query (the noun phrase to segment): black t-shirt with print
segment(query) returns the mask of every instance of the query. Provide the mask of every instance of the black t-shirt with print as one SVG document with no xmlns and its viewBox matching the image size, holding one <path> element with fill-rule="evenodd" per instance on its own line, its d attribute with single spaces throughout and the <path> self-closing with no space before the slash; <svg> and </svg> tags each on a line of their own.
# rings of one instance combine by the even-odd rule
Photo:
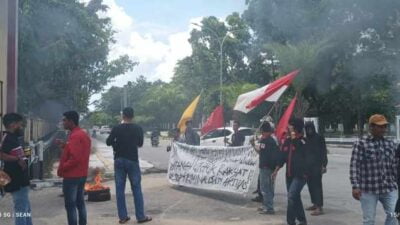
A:
<svg viewBox="0 0 400 225">
<path fill-rule="evenodd" d="M 5 192 L 11 192 L 18 191 L 22 187 L 29 186 L 30 183 L 28 169 L 22 170 L 21 166 L 15 161 L 12 162 L 8 161 L 4 161 L 4 171 L 10 176 L 11 180 L 9 184 L 5 186 Z M 23 149 L 21 145 L 19 140 L 18 135 L 4 131 L 3 142 L 1 145 L 0 151 L 1 151 L 7 154 L 14 155 L 14 156 L 23 154 Z"/>
<path fill-rule="evenodd" d="M 269 137 L 260 140 L 260 144 L 259 163 L 259 167 L 262 168 L 268 168 L 272 170 L 273 170 L 278 166 L 280 162 L 281 154 L 277 143 L 273 137 L 269 136 Z"/>
</svg>

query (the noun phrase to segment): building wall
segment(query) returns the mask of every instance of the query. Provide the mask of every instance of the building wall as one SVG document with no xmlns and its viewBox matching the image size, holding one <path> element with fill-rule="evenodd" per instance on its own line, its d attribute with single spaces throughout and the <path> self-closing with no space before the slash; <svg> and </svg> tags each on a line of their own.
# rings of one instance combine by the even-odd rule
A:
<svg viewBox="0 0 400 225">
<path fill-rule="evenodd" d="M 6 91 L 7 83 L 7 57 L 8 35 L 8 1 L 10 0 L 1 0 L 0 3 L 0 84 L 2 81 L 2 91 L 0 85 L 0 96 L 2 96 L 2 103 L 4 104 L 0 104 L 0 112 L 5 114 L 6 110 L 6 97 L 7 89 Z"/>
</svg>

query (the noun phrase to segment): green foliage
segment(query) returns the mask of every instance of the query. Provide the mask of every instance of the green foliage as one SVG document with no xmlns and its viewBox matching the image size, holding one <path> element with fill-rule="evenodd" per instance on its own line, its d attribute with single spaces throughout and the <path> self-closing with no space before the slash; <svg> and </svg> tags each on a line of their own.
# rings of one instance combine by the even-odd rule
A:
<svg viewBox="0 0 400 225">
<path fill-rule="evenodd" d="M 136 63 L 132 62 L 126 55 L 110 61 L 108 57 L 110 44 L 114 43 L 110 18 L 100 17 L 99 13 L 106 11 L 107 7 L 103 5 L 101 0 L 92 0 L 86 5 L 75 0 L 20 0 L 19 5 L 19 93 L 18 107 L 21 112 L 33 111 L 45 100 L 55 100 L 70 108 L 83 112 L 87 110 L 88 101 L 91 95 L 100 91 L 114 77 L 132 69 Z"/>
</svg>

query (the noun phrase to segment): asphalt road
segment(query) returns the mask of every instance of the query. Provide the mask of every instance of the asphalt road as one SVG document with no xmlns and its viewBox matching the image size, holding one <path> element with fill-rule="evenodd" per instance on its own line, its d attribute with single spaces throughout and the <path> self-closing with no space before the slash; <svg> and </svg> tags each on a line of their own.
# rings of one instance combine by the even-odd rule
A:
<svg viewBox="0 0 400 225">
<path fill-rule="evenodd" d="M 359 202 L 353 199 L 351 195 L 351 188 L 349 178 L 349 165 L 351 152 L 351 148 L 332 146 L 328 146 L 329 151 L 328 160 L 329 160 L 327 172 L 323 179 L 324 191 L 324 207 L 325 215 L 316 217 L 309 216 L 306 214 L 310 224 L 323 224 L 348 225 L 361 224 L 361 210 Z M 139 150 L 141 159 L 148 161 L 161 171 L 166 171 L 168 167 L 169 153 L 165 151 L 169 141 L 161 139 L 159 147 L 151 147 L 149 138 L 147 138 L 143 147 Z M 277 178 L 275 189 L 276 195 L 275 199 L 276 211 L 286 213 L 286 191 L 284 173 L 284 169 L 282 169 Z M 381 205 L 378 203 L 377 212 L 377 217 L 376 224 L 383 224 L 385 216 Z M 302 193 L 303 205 L 307 208 L 310 204 L 309 192 L 306 186 Z M 192 192 L 200 193 L 203 197 L 214 198 L 221 195 L 208 191 L 200 191 L 196 190 Z M 234 203 L 236 198 L 231 195 L 224 195 L 225 201 L 230 202 L 229 197 Z M 256 189 L 256 179 L 253 180 L 252 190 Z M 97 138 L 100 140 L 105 140 L 105 136 L 101 135 Z M 249 199 L 253 197 L 250 193 L 245 197 Z M 189 188 L 187 192 L 191 192 Z"/>
</svg>

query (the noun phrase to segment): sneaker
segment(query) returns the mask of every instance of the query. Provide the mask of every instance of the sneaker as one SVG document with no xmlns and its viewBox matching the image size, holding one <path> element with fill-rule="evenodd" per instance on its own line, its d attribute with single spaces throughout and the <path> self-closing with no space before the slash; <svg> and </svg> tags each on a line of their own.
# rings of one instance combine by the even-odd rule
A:
<svg viewBox="0 0 400 225">
<path fill-rule="evenodd" d="M 263 198 L 259 196 L 256 197 L 252 199 L 251 200 L 255 202 L 262 202 L 263 200 Z"/>
<path fill-rule="evenodd" d="M 307 222 L 305 221 L 303 222 L 299 222 L 298 225 L 307 225 Z"/>
<path fill-rule="evenodd" d="M 119 224 L 123 224 L 127 223 L 130 219 L 130 217 L 127 217 L 127 218 L 119 220 Z"/>
<path fill-rule="evenodd" d="M 275 211 L 273 210 L 263 210 L 259 212 L 259 214 L 270 215 L 274 215 L 275 213 Z"/>
<path fill-rule="evenodd" d="M 317 207 L 310 215 L 315 216 L 323 215 L 324 213 L 321 207 Z"/>
<path fill-rule="evenodd" d="M 317 206 L 313 205 L 309 207 L 304 210 L 310 211 L 313 211 L 317 209 Z"/>
<path fill-rule="evenodd" d="M 259 190 L 256 190 L 252 192 L 252 194 L 256 194 L 259 193 Z"/>
<path fill-rule="evenodd" d="M 258 211 L 260 212 L 265 210 L 265 208 L 263 207 L 258 207 L 257 210 Z"/>
</svg>

